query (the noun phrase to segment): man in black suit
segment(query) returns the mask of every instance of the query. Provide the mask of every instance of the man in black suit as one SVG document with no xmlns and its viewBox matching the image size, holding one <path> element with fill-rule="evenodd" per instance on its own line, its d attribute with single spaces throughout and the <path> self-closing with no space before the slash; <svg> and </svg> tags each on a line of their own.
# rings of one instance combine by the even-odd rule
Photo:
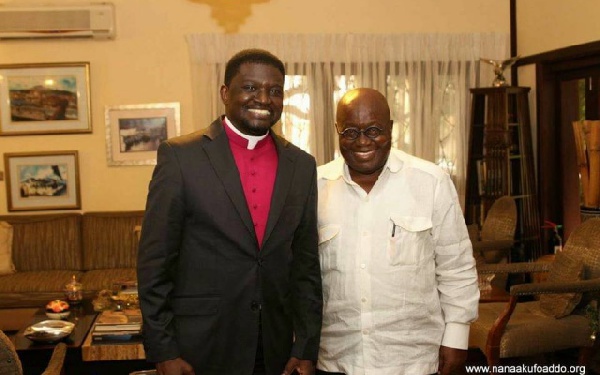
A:
<svg viewBox="0 0 600 375">
<path fill-rule="evenodd" d="M 144 323 L 144 342 L 147 360 L 155 362 L 159 375 L 187 374 L 206 375 L 273 375 L 290 374 L 295 371 L 302 375 L 312 375 L 319 348 L 322 307 L 322 294 L 318 254 L 316 168 L 315 159 L 269 130 L 282 114 L 285 71 L 283 63 L 267 51 L 253 49 L 239 52 L 227 63 L 221 96 L 226 108 L 225 115 L 217 119 L 205 130 L 165 141 L 158 148 L 158 160 L 150 185 L 140 243 L 138 262 L 138 288 Z"/>
</svg>

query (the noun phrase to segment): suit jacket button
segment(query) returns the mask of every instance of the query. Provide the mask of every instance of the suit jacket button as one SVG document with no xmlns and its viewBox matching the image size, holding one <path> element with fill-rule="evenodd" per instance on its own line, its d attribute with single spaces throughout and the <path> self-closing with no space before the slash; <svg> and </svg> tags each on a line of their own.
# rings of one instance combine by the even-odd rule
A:
<svg viewBox="0 0 600 375">
<path fill-rule="evenodd" d="M 250 306 L 251 310 L 255 312 L 261 310 L 261 304 L 256 301 L 252 301 Z"/>
</svg>

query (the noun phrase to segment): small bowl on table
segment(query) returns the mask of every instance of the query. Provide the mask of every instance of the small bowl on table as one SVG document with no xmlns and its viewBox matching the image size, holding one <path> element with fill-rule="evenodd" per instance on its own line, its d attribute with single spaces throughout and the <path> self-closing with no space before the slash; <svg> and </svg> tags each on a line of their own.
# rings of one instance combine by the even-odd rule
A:
<svg viewBox="0 0 600 375">
<path fill-rule="evenodd" d="M 49 319 L 56 320 L 66 319 L 70 314 L 70 311 L 54 312 L 46 311 L 46 315 Z"/>
<path fill-rule="evenodd" d="M 70 306 L 68 302 L 61 300 L 53 300 L 48 302 L 45 308 L 45 312 L 48 318 L 56 320 L 66 319 L 70 314 Z"/>
</svg>

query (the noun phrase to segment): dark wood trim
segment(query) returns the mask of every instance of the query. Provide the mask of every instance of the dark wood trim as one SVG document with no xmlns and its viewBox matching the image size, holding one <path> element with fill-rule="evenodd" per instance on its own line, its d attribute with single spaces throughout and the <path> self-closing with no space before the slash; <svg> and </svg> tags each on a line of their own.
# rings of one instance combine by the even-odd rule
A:
<svg viewBox="0 0 600 375">
<path fill-rule="evenodd" d="M 539 63 L 549 63 L 568 62 L 572 62 L 572 60 L 582 59 L 600 54 L 600 40 L 588 43 L 570 46 L 554 50 L 528 56 L 520 58 L 513 66 L 516 67 Z"/>
<path fill-rule="evenodd" d="M 537 163 L 538 169 L 538 187 L 540 203 L 540 217 L 544 220 L 549 220 L 558 223 L 562 223 L 562 207 L 559 203 L 561 201 L 562 192 L 560 183 L 561 179 L 560 172 L 557 167 L 559 161 L 559 154 L 557 150 L 558 142 L 557 126 L 556 122 L 557 114 L 556 108 L 542 103 L 554 103 L 558 95 L 555 83 L 555 75 L 547 72 L 548 68 L 539 63 L 536 67 L 536 92 L 538 132 L 537 133 L 538 155 Z"/>
<path fill-rule="evenodd" d="M 510 16 L 509 14 L 510 20 L 510 56 L 512 57 L 517 56 L 518 51 L 517 44 L 517 33 L 516 10 L 516 0 L 510 0 Z M 515 69 L 511 69 L 511 86 L 518 86 L 518 69 L 514 68 Z"/>
<path fill-rule="evenodd" d="M 516 62 L 515 66 L 535 65 L 536 78 L 537 144 L 538 188 L 540 213 L 542 220 L 548 220 L 565 225 L 565 241 L 573 227 L 578 224 L 577 213 L 571 212 L 573 197 L 566 197 L 565 194 L 572 194 L 572 184 L 564 185 L 573 178 L 569 177 L 573 167 L 566 165 L 570 159 L 564 154 L 572 151 L 573 147 L 567 143 L 573 142 L 569 135 L 570 125 L 562 118 L 561 91 L 562 82 L 580 78 L 586 78 L 591 72 L 600 70 L 600 40 L 589 43 L 571 46 L 522 58 Z M 544 243 L 549 242 L 551 233 L 543 231 Z M 570 202 L 567 207 L 564 202 Z"/>
</svg>

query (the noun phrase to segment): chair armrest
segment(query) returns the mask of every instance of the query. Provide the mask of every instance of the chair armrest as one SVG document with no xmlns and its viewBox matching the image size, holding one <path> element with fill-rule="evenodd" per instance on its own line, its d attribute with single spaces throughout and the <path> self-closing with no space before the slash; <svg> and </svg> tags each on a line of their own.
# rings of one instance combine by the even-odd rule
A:
<svg viewBox="0 0 600 375">
<path fill-rule="evenodd" d="M 544 283 L 522 284 L 512 286 L 510 290 L 510 295 L 513 296 L 538 295 L 543 294 L 570 293 L 580 293 L 596 291 L 600 291 L 600 279 L 595 279 L 591 280 L 577 281 L 572 282 L 550 283 Z"/>
<path fill-rule="evenodd" d="M 483 274 L 488 274 L 495 273 L 499 274 L 506 273 L 525 273 L 546 272 L 550 270 L 552 263 L 546 262 L 515 262 L 517 263 L 497 264 L 486 264 L 482 265 L 477 268 L 478 273 Z"/>
<path fill-rule="evenodd" d="M 567 293 L 578 293 L 594 291 L 600 291 L 600 279 L 560 283 L 542 283 L 524 284 L 512 286 L 510 290 L 510 298 L 504 310 L 497 319 L 490 330 L 486 344 L 486 351 L 489 353 L 495 353 L 496 356 L 499 356 L 501 338 L 504 332 L 518 301 L 518 296 L 542 294 Z M 540 265 L 545 264 L 549 267 L 550 263 L 538 263 Z M 536 263 L 528 263 L 532 265 Z"/>
<path fill-rule="evenodd" d="M 58 343 L 54 349 L 53 353 L 47 366 L 45 370 L 41 375 L 60 375 L 63 370 L 64 361 L 66 354 L 67 347 L 65 343 Z"/>
<path fill-rule="evenodd" d="M 495 251 L 503 251 L 508 252 L 512 247 L 515 241 L 511 240 L 486 240 L 482 241 L 472 241 L 473 250 L 478 252 Z"/>
</svg>

